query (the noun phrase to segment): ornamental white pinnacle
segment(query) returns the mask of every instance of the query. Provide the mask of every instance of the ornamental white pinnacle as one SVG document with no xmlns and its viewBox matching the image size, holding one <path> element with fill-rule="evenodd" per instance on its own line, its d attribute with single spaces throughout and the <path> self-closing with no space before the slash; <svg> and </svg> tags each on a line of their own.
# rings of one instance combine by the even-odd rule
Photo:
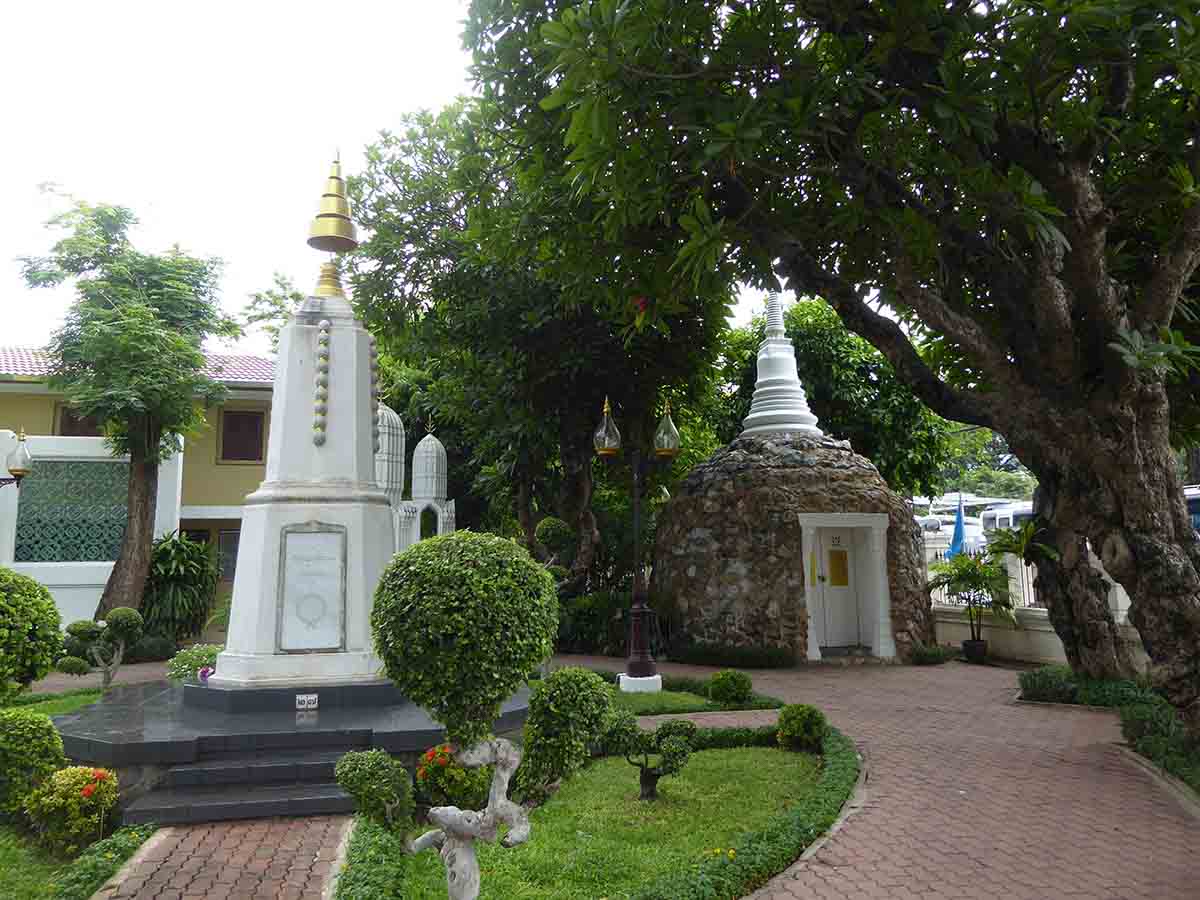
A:
<svg viewBox="0 0 1200 900">
<path fill-rule="evenodd" d="M 757 379 L 750 412 L 744 421 L 743 435 L 775 433 L 803 433 L 819 436 L 823 434 L 817 426 L 817 418 L 808 407 L 806 395 L 798 377 L 794 347 L 786 335 L 781 301 L 776 292 L 770 291 L 767 300 L 767 321 L 766 336 L 759 349 L 757 359 Z"/>
</svg>

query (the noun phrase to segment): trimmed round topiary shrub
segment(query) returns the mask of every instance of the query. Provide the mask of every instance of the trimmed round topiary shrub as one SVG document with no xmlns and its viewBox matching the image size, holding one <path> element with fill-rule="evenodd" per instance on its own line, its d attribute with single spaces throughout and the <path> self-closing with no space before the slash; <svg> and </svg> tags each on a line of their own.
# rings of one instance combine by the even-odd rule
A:
<svg viewBox="0 0 1200 900">
<path fill-rule="evenodd" d="M 752 679 L 744 673 L 736 670 L 729 669 L 714 674 L 711 678 L 709 684 L 709 698 L 716 702 L 729 705 L 747 703 L 752 697 Z"/>
<path fill-rule="evenodd" d="M 469 748 L 487 736 L 503 702 L 517 690 L 531 670 L 551 654 L 558 623 L 558 606 L 553 578 L 521 546 L 494 535 L 460 531 L 421 541 L 396 556 L 385 570 L 376 591 L 371 620 L 376 650 L 388 675 L 406 697 L 426 709 L 445 726 L 450 742 Z"/>
<path fill-rule="evenodd" d="M 27 797 L 38 785 L 66 763 L 62 741 L 49 716 L 16 708 L 0 710 L 0 818 L 15 816 L 20 813 Z"/>
<path fill-rule="evenodd" d="M 65 656 L 56 663 L 56 670 L 61 673 L 74 676 L 83 676 L 90 673 L 91 667 L 87 661 L 81 657 L 75 656 Z"/>
<path fill-rule="evenodd" d="M 535 539 L 550 552 L 558 564 L 569 567 L 574 559 L 577 548 L 578 539 L 573 529 L 563 520 L 553 517 L 548 517 L 541 520 L 535 528 Z"/>
<path fill-rule="evenodd" d="M 805 704 L 792 704 L 784 707 L 780 712 L 777 735 L 779 745 L 785 749 L 811 753 L 820 753 L 829 730 L 827 721 L 823 713 L 815 707 Z"/>
<path fill-rule="evenodd" d="M 61 619 L 52 597 L 45 587 L 36 581 L 0 566 L 0 702 L 20 692 L 33 682 L 45 676 L 52 668 L 55 660 L 62 650 Z"/>
<path fill-rule="evenodd" d="M 373 749 L 366 751 L 352 751 L 340 757 L 335 768 L 335 777 L 339 786 L 354 799 L 358 813 L 390 830 L 403 833 L 411 823 L 414 809 L 412 783 L 407 770 L 384 750 Z"/>
<path fill-rule="evenodd" d="M 43 843 L 57 852 L 71 856 L 103 836 L 105 825 L 111 823 L 110 814 L 118 799 L 118 781 L 115 773 L 106 769 L 83 766 L 61 768 L 26 798 L 25 810 Z"/>
<path fill-rule="evenodd" d="M 555 671 L 534 686 L 530 702 L 529 714 L 524 729 L 524 756 L 517 781 L 522 790 L 530 791 L 568 776 L 580 768 L 589 758 L 591 746 L 597 742 L 602 734 L 611 705 L 611 691 L 601 676 L 581 668 L 567 667 Z"/>
</svg>

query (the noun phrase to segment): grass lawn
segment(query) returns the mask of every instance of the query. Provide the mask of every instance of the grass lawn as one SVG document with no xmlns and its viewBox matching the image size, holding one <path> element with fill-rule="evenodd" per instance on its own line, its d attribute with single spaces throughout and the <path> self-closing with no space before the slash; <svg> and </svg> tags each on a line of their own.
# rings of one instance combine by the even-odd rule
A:
<svg viewBox="0 0 1200 900">
<path fill-rule="evenodd" d="M 9 900 L 41 900 L 52 897 L 52 877 L 67 863 L 48 854 L 26 836 L 11 826 L 0 824 L 0 895 Z"/>
<path fill-rule="evenodd" d="M 639 801 L 637 770 L 621 758 L 600 759 L 571 779 L 543 806 L 532 812 L 533 836 L 529 843 L 512 849 L 481 843 L 482 900 L 616 900 L 660 877 L 701 863 L 716 852 L 725 853 L 747 831 L 758 829 L 783 810 L 793 806 L 813 789 L 821 769 L 817 757 L 768 748 L 742 748 L 695 752 L 681 775 L 660 781 L 660 799 L 651 803 Z M 405 866 L 403 900 L 445 900 L 445 870 L 437 853 L 428 851 L 396 863 Z"/>
<path fill-rule="evenodd" d="M 695 712 L 718 711 L 723 707 L 695 693 L 665 690 L 653 693 L 625 693 L 613 687 L 611 691 L 614 706 L 618 709 L 627 710 L 636 715 L 678 714 Z"/>
<path fill-rule="evenodd" d="M 102 692 L 98 689 L 83 689 L 56 694 L 34 695 L 24 695 L 23 700 L 40 697 L 36 702 L 23 702 L 14 706 L 21 709 L 53 716 L 69 713 L 94 702 L 101 696 Z"/>
</svg>

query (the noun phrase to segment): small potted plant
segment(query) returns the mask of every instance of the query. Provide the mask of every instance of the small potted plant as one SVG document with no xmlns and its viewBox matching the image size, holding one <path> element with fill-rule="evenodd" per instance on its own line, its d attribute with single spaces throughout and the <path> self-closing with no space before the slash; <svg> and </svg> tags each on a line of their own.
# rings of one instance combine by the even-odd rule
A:
<svg viewBox="0 0 1200 900">
<path fill-rule="evenodd" d="M 1007 572 L 1001 563 L 989 558 L 960 553 L 932 567 L 935 575 L 929 582 L 930 590 L 943 589 L 966 609 L 971 638 L 962 642 L 963 653 L 966 661 L 980 663 L 987 658 L 987 641 L 982 638 L 983 616 L 987 611 L 1016 625 L 1016 620 L 1009 590 Z"/>
</svg>

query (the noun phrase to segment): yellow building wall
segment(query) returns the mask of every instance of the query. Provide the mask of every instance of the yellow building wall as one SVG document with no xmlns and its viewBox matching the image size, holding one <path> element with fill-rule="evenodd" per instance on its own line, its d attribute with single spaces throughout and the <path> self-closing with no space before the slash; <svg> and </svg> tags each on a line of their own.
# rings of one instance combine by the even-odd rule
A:
<svg viewBox="0 0 1200 900">
<path fill-rule="evenodd" d="M 197 435 L 185 439 L 184 453 L 182 500 L 183 505 L 222 506 L 241 506 L 246 495 L 256 490 L 265 476 L 265 463 L 218 462 L 218 427 L 221 407 L 214 407 L 206 411 L 206 422 Z M 28 394 L 0 392 L 0 429 L 9 429 L 15 432 L 23 428 L 29 435 L 52 435 L 56 433 L 55 416 L 57 407 L 62 401 L 60 396 L 45 394 Z M 264 432 L 269 422 L 269 401 L 232 400 L 223 406 L 230 409 L 262 409 L 267 415 Z"/>
<path fill-rule="evenodd" d="M 185 440 L 183 467 L 182 505 L 195 505 L 212 506 L 241 506 L 246 495 L 256 490 L 265 477 L 265 463 L 218 462 L 218 431 L 221 407 L 213 407 L 206 412 L 206 423 L 198 434 Z M 265 402 L 230 400 L 222 408 L 239 410 L 260 409 L 267 414 L 264 423 L 264 435 L 269 423 L 269 404 Z"/>
<path fill-rule="evenodd" d="M 55 407 L 60 398 L 47 394 L 24 394 L 0 392 L 0 429 L 6 429 L 18 432 L 23 428 L 28 435 L 51 435 L 55 433 L 54 424 Z"/>
</svg>

